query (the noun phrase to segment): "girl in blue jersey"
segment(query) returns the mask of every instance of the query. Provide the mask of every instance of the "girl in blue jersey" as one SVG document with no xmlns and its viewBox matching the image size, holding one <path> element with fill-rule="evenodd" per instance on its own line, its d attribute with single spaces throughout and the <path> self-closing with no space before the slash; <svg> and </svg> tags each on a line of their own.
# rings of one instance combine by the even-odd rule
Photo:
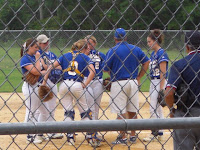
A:
<svg viewBox="0 0 200 150">
<path fill-rule="evenodd" d="M 90 35 L 89 35 L 84 38 L 87 40 L 89 52 L 87 55 L 89 56 L 94 63 L 94 67 L 96 72 L 96 76 L 95 77 L 92 81 L 88 87 L 89 90 L 86 94 L 87 101 L 90 108 L 92 112 L 92 119 L 94 120 L 98 120 L 99 111 L 101 99 L 103 95 L 104 88 L 103 87 L 103 71 L 105 56 L 106 58 L 105 54 L 102 53 L 95 50 L 96 44 L 97 46 L 97 41 L 95 37 Z"/>
<path fill-rule="evenodd" d="M 160 105 L 157 100 L 159 90 L 164 90 L 166 86 L 166 80 L 167 76 L 168 64 L 169 59 L 167 53 L 161 48 L 160 44 L 161 44 L 163 40 L 163 36 L 160 31 L 159 29 L 156 29 L 152 31 L 147 38 L 147 42 L 148 46 L 154 51 L 151 53 L 150 60 L 151 60 L 149 65 L 150 71 L 150 75 L 151 81 L 149 95 L 150 93 L 150 112 L 151 118 L 163 118 L 163 113 L 161 105 Z M 149 137 L 142 139 L 147 142 L 152 140 L 156 139 L 155 137 L 160 140 L 163 134 L 163 131 L 152 131 L 152 133 Z"/>
<path fill-rule="evenodd" d="M 89 35 L 85 37 L 85 38 L 88 44 L 88 50 L 84 53 L 89 56 L 91 60 L 94 64 L 95 72 L 96 70 L 96 75 L 94 79 L 91 82 L 86 91 L 86 97 L 88 105 L 88 106 L 92 112 L 92 119 L 94 120 L 98 120 L 99 118 L 99 111 L 100 105 L 104 90 L 103 83 L 103 73 L 104 61 L 106 57 L 102 52 L 98 52 L 95 48 L 97 44 L 97 41 L 95 37 L 91 35 Z M 97 136 L 101 141 L 101 137 L 98 136 L 98 133 Z M 87 80 L 87 77 L 86 78 Z"/>
<path fill-rule="evenodd" d="M 65 115 L 64 121 L 73 121 L 74 119 L 75 114 L 74 109 L 75 105 L 78 107 L 80 114 L 82 120 L 90 120 L 91 118 L 91 112 L 88 107 L 86 100 L 84 89 L 85 88 L 89 85 L 90 81 L 94 78 L 95 74 L 95 70 L 92 62 L 91 62 L 89 57 L 82 53 L 82 52 L 87 50 L 87 42 L 83 39 L 76 41 L 72 46 L 71 50 L 72 51 L 65 54 L 58 59 L 53 64 L 48 67 L 48 73 L 45 75 L 43 84 L 46 84 L 46 82 L 48 78 L 49 73 L 53 67 L 61 66 L 64 73 L 63 77 L 64 81 L 60 84 L 59 91 L 61 100 L 60 101 L 63 107 L 65 112 L 64 117 Z M 75 140 L 74 137 L 74 133 L 68 133 L 67 136 L 67 140 L 69 144 L 70 145 L 74 145 Z M 97 146 L 101 143 L 95 141 L 95 137 L 91 137 L 88 141 L 92 146 Z M 83 82 L 84 76 L 88 74 L 86 74 L 87 70 L 89 70 L 89 74 L 87 80 Z M 73 101 L 74 99 L 76 104 L 74 105 L 73 106 Z"/>
<path fill-rule="evenodd" d="M 25 97 L 26 111 L 25 122 L 42 122 L 46 121 L 46 114 L 48 114 L 48 111 L 41 101 L 38 96 L 38 88 L 41 83 L 40 82 L 41 78 L 42 77 L 40 77 L 38 81 L 35 85 L 30 85 L 29 83 L 25 82 L 24 82 L 22 87 L 22 91 Z M 45 71 L 41 71 L 42 69 L 42 64 L 44 64 L 43 60 L 41 59 L 40 58 L 40 53 L 38 52 L 38 48 L 37 41 L 33 39 L 28 39 L 24 44 L 22 49 L 21 50 L 21 60 L 20 65 L 22 70 L 22 74 L 29 72 L 35 75 L 40 75 L 40 76 L 44 75 L 47 72 Z M 42 135 L 35 135 L 37 136 L 32 135 L 28 135 L 27 138 L 28 142 L 32 142 L 36 144 L 42 143 L 42 142 L 44 139 Z M 35 115 L 36 110 L 38 110 L 39 111 L 41 115 L 40 116 L 36 118 Z"/>
<path fill-rule="evenodd" d="M 55 60 L 56 62 L 57 57 L 54 53 L 49 50 L 49 39 L 46 35 L 42 34 L 37 37 L 37 41 L 39 46 L 39 52 L 44 61 L 44 70 L 47 70 L 48 66 L 50 66 Z M 55 121 L 55 117 L 54 119 L 55 113 L 57 96 L 57 85 L 53 83 L 49 80 L 48 79 L 47 84 L 53 92 L 54 93 L 54 97 L 50 100 L 44 103 L 44 104 L 49 111 L 49 113 L 47 115 L 47 121 Z M 63 137 L 63 135 L 59 133 L 55 133 L 51 134 L 48 134 L 48 137 L 52 139 L 62 139 Z M 55 69 L 61 69 L 61 67 L 59 66 Z M 38 111 L 37 111 L 36 115 L 40 115 Z"/>
</svg>

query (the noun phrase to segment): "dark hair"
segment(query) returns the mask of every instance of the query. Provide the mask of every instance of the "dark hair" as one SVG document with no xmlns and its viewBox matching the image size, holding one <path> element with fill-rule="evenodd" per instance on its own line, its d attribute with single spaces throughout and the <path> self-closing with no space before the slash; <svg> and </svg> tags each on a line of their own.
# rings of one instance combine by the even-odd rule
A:
<svg viewBox="0 0 200 150">
<path fill-rule="evenodd" d="M 164 39 L 164 37 L 160 30 L 159 29 L 155 29 L 152 31 L 151 32 L 148 36 L 149 37 L 153 40 L 158 42 L 160 45 Z"/>
<path fill-rule="evenodd" d="M 31 47 L 35 45 L 37 41 L 34 39 L 30 38 L 26 40 L 26 41 L 21 48 L 21 53 L 20 51 L 21 58 L 23 56 L 26 51 L 27 51 L 29 47 Z"/>
<path fill-rule="evenodd" d="M 185 43 L 191 48 L 189 49 L 195 50 L 196 49 L 200 49 L 200 32 L 192 30 L 193 31 L 187 32 L 186 31 L 185 39 Z"/>
</svg>

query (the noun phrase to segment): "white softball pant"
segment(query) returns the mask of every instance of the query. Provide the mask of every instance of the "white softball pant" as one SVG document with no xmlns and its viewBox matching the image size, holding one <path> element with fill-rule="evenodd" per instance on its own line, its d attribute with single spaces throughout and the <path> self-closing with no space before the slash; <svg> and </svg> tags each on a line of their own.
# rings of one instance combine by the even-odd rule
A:
<svg viewBox="0 0 200 150">
<path fill-rule="evenodd" d="M 28 83 L 24 82 L 22 88 L 23 95 L 25 96 L 26 113 L 25 118 L 25 122 L 42 122 L 46 121 L 46 117 L 48 113 L 49 114 L 48 110 L 41 101 L 38 96 L 38 87 L 39 83 L 37 83 L 34 85 L 29 85 Z M 35 116 L 35 114 L 37 110 L 38 110 L 40 114 L 37 119 Z"/>
<path fill-rule="evenodd" d="M 103 85 L 103 79 L 95 79 L 97 80 L 92 80 L 85 91 L 87 102 L 89 108 L 92 112 L 92 120 L 98 120 L 99 112 L 100 104 L 103 94 L 104 90 Z"/>
<path fill-rule="evenodd" d="M 48 109 L 48 114 L 46 114 L 46 121 L 55 121 L 55 117 L 54 119 L 56 106 L 57 94 L 57 85 L 56 85 L 53 83 L 48 79 L 47 82 L 46 86 L 47 85 L 52 90 L 54 95 L 52 99 L 46 102 L 44 102 L 45 107 Z M 40 114 L 39 111 L 36 111 L 35 117 L 38 118 Z"/>
<path fill-rule="evenodd" d="M 139 104 L 138 85 L 138 81 L 136 80 L 122 80 L 120 81 L 116 81 L 112 83 L 111 88 L 111 97 L 110 102 L 111 112 L 114 113 L 120 114 L 124 114 L 127 112 L 138 112 L 139 108 Z"/>
<path fill-rule="evenodd" d="M 88 106 L 87 104 L 85 95 L 84 90 L 82 86 L 81 82 L 76 82 L 72 80 L 67 79 L 62 82 L 59 87 L 59 91 L 61 100 L 60 101 L 63 107 L 64 107 L 64 111 L 70 111 L 74 110 L 75 105 L 78 107 L 80 114 L 88 110 Z M 75 100 L 75 104 L 73 105 L 73 99 Z"/>
<path fill-rule="evenodd" d="M 163 115 L 162 106 L 158 104 L 157 97 L 158 97 L 158 93 L 160 90 L 160 79 L 153 79 L 155 80 L 151 80 L 150 88 L 149 92 L 150 96 L 150 112 L 151 118 L 163 118 Z"/>
</svg>

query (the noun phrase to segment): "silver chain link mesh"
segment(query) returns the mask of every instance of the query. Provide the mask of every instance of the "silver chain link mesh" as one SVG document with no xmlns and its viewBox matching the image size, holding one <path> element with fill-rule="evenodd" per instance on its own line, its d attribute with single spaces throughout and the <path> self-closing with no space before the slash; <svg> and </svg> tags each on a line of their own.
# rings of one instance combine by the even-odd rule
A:
<svg viewBox="0 0 200 150">
<path fill-rule="evenodd" d="M 163 47 L 169 55 L 169 67 L 174 62 L 186 56 L 184 40 L 186 30 L 199 30 L 200 5 L 198 0 L 149 0 L 141 1 L 137 0 L 121 1 L 114 0 L 110 1 L 104 0 L 100 1 L 96 0 L 86 0 L 68 1 L 64 0 L 56 1 L 41 0 L 35 1 L 23 0 L 2 0 L 0 3 L 0 123 L 20 123 L 24 122 L 25 114 L 27 107 L 25 103 L 26 99 L 22 93 L 22 87 L 23 83 L 20 65 L 20 49 L 27 38 L 35 38 L 41 34 L 47 35 L 50 39 L 49 43 L 50 49 L 59 57 L 69 51 L 73 43 L 89 35 L 96 37 L 98 44 L 96 49 L 105 54 L 109 49 L 115 45 L 114 40 L 114 32 L 117 27 L 122 27 L 126 29 L 128 42 L 139 46 L 145 53 L 149 57 L 151 53 L 146 41 L 151 29 L 160 28 L 165 36 Z M 157 136 L 150 140 L 145 142 L 144 138 L 148 137 L 151 132 L 150 130 L 139 130 L 136 132 L 137 144 L 128 143 L 124 145 L 113 145 L 112 143 L 120 133 L 115 131 L 98 132 L 98 138 L 102 139 L 100 147 L 92 147 L 87 144 L 87 132 L 79 132 L 75 135 L 76 139 L 75 145 L 68 145 L 67 133 L 63 133 L 63 139 L 43 139 L 42 144 L 32 143 L 27 143 L 27 135 L 21 134 L 13 135 L 5 134 L 0 136 L 0 149 L 66 149 L 141 149 L 156 150 L 158 149 L 173 150 L 173 129 L 165 129 L 162 136 Z M 149 87 L 150 81 L 149 72 L 147 72 L 141 82 L 141 86 L 139 94 L 139 102 L 138 119 L 151 119 L 149 108 L 151 107 L 149 97 L 150 99 Z M 110 93 L 104 89 L 103 96 L 99 105 L 99 120 L 115 120 L 117 116 L 111 113 L 109 99 L 111 98 Z M 64 121 L 64 113 L 63 106 L 61 102 L 62 98 L 58 93 L 55 110 L 55 121 Z M 72 105 L 75 112 L 75 121 L 81 120 L 79 112 L 77 108 L 78 101 Z M 166 106 L 163 110 L 165 118 L 169 118 L 169 111 Z M 130 130 L 125 133 L 130 137 Z M 103 79 L 109 75 L 105 73 Z M 49 112 L 51 118 L 53 112 Z M 51 136 L 44 134 L 46 138 Z"/>
</svg>

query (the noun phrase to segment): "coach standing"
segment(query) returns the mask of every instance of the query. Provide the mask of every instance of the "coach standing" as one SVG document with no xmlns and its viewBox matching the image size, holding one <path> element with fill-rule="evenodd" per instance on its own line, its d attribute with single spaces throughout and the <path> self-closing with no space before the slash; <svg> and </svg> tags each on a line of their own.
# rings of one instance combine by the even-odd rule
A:
<svg viewBox="0 0 200 150">
<path fill-rule="evenodd" d="M 188 55 L 182 59 L 181 59 L 173 64 L 169 75 L 167 87 L 165 92 L 166 96 L 165 100 L 171 112 L 170 117 L 199 117 L 200 115 L 200 94 L 199 96 L 200 90 L 200 71 L 199 73 L 200 67 L 200 32 L 194 31 L 189 31 L 191 32 L 187 32 L 185 38 L 186 48 Z M 184 150 L 193 150 L 195 146 L 197 150 L 198 149 L 200 148 L 200 130 L 199 128 L 197 129 L 178 129 L 174 130 L 174 150 L 179 150 L 177 149 Z M 180 87 L 182 83 L 186 84 L 188 88 L 186 101 L 182 105 L 177 103 L 177 107 L 176 111 L 173 107 L 174 101 L 174 94 L 176 90 L 176 89 L 181 88 Z M 183 97 L 180 99 L 183 100 Z"/>
<path fill-rule="evenodd" d="M 122 28 L 118 28 L 115 32 L 114 38 L 116 45 L 109 50 L 106 55 L 105 68 L 104 70 L 110 73 L 112 83 L 111 88 L 111 96 L 110 105 L 112 113 L 117 113 L 117 119 L 126 119 L 126 113 L 129 119 L 137 119 L 137 115 L 136 113 L 139 109 L 138 83 L 140 82 L 140 78 L 144 75 L 149 65 L 149 59 L 140 48 L 134 45 L 130 44 L 126 42 L 127 39 L 125 30 Z M 116 141 L 112 142 L 112 144 L 127 144 L 127 139 L 125 133 L 121 131 L 119 136 L 117 137 Z M 135 131 L 131 131 L 130 142 L 135 144 L 136 138 Z M 139 67 L 142 63 L 142 68 L 138 75 Z"/>
</svg>

